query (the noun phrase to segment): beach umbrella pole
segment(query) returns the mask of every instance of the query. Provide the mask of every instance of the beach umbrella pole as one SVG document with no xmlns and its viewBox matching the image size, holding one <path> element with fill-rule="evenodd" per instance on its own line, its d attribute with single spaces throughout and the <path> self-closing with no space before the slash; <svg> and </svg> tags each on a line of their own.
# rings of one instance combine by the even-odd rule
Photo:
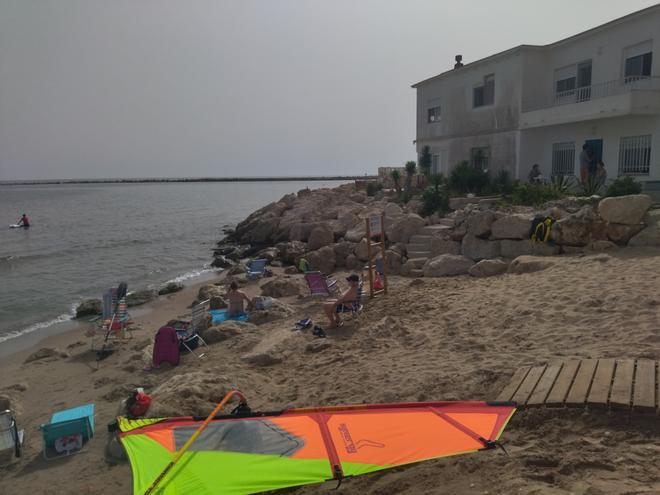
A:
<svg viewBox="0 0 660 495">
<path fill-rule="evenodd" d="M 244 395 L 239 390 L 232 390 L 226 394 L 224 398 L 217 405 L 214 409 L 173 458 L 153 482 L 145 492 L 144 495 L 151 495 L 161 483 L 166 476 L 176 464 L 188 449 L 205 429 L 211 421 L 218 413 L 229 401 L 236 394 L 240 399 L 241 403 L 245 404 L 247 401 Z"/>
</svg>

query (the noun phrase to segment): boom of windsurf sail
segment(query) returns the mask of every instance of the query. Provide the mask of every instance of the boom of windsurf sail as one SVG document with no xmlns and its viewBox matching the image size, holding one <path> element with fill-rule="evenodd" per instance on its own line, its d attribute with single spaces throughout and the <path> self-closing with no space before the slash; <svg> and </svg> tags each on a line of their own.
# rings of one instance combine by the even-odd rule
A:
<svg viewBox="0 0 660 495">
<path fill-rule="evenodd" d="M 210 417 L 202 424 L 203 418 L 184 417 L 130 420 L 122 417 L 118 418 L 119 438 L 128 455 L 132 469 L 134 494 L 155 493 L 166 495 L 194 494 L 198 495 L 213 494 L 233 495 L 254 493 L 345 478 L 421 461 L 493 448 L 515 409 L 515 404 L 465 401 L 387 404 L 369 404 L 329 407 L 291 409 L 275 412 L 253 413 L 243 404 L 231 415 Z"/>
</svg>

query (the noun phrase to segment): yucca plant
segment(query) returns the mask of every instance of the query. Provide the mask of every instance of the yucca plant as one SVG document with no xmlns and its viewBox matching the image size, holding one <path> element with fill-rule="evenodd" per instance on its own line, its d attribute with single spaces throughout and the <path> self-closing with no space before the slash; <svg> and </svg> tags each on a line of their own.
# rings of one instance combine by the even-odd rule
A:
<svg viewBox="0 0 660 495">
<path fill-rule="evenodd" d="M 390 175 L 394 184 L 398 196 L 402 195 L 401 194 L 401 174 L 399 170 L 393 170 Z"/>
<path fill-rule="evenodd" d="M 551 186 L 556 194 L 564 196 L 568 194 L 573 185 L 573 177 L 564 175 L 556 175 L 551 177 Z"/>
<path fill-rule="evenodd" d="M 588 197 L 599 194 L 603 188 L 603 184 L 601 180 L 592 175 L 588 175 L 586 179 L 580 182 L 580 195 Z"/>
<path fill-rule="evenodd" d="M 410 193 L 412 189 L 412 179 L 415 174 L 416 170 L 416 163 L 413 161 L 408 161 L 405 165 L 406 175 L 407 173 L 406 184 L 406 190 L 409 194 Z"/>
</svg>

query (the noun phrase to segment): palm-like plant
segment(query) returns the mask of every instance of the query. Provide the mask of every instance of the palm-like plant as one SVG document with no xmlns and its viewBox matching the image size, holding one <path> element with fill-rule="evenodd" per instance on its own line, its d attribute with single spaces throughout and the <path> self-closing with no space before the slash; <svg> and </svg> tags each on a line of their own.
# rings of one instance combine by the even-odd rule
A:
<svg viewBox="0 0 660 495">
<path fill-rule="evenodd" d="M 406 175 L 407 173 L 406 184 L 406 190 L 407 192 L 411 192 L 412 186 L 412 178 L 414 175 L 416 171 L 416 163 L 413 161 L 408 161 L 405 165 Z"/>
<path fill-rule="evenodd" d="M 400 171 L 396 169 L 392 171 L 390 175 L 393 181 L 396 191 L 398 195 L 401 195 L 401 175 Z"/>
<path fill-rule="evenodd" d="M 427 145 L 422 148 L 422 150 L 419 159 L 419 165 L 421 172 L 427 177 L 431 176 L 430 175 L 432 162 L 432 158 L 430 150 L 430 147 Z"/>
<path fill-rule="evenodd" d="M 599 179 L 592 175 L 588 175 L 586 179 L 580 183 L 581 196 L 589 197 L 600 193 L 603 187 L 603 183 Z"/>
</svg>

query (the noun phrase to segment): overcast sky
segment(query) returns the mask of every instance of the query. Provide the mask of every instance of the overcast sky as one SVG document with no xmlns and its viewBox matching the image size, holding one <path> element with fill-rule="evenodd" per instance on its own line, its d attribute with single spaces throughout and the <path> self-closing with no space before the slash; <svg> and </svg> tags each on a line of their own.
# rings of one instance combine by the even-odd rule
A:
<svg viewBox="0 0 660 495">
<path fill-rule="evenodd" d="M 523 0 L 453 0 L 261 0 L 0 0 L 0 179 L 37 179 L 56 178 L 363 174 L 381 165 L 399 165 L 414 157 L 415 94 L 410 85 L 452 67 L 454 54 L 463 53 L 465 63 L 523 43 L 546 44 L 656 3 L 638 0 L 557 0 L 550 2 Z"/>
</svg>

